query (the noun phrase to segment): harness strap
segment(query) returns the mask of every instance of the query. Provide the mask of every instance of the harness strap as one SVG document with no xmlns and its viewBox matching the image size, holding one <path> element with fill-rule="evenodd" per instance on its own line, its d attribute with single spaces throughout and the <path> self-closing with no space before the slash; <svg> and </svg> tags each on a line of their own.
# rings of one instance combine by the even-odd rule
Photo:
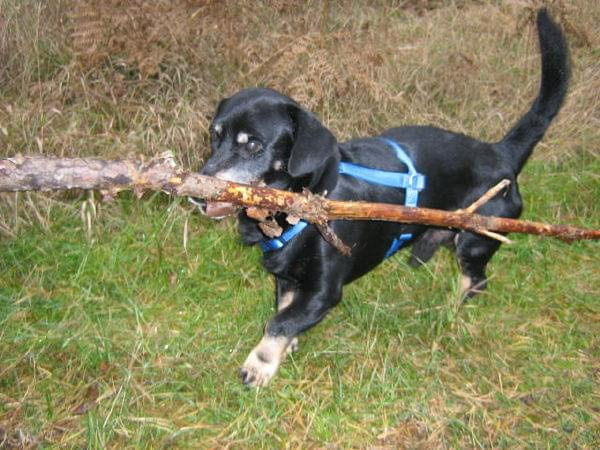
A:
<svg viewBox="0 0 600 450">
<path fill-rule="evenodd" d="M 305 228 L 309 223 L 304 220 L 300 220 L 294 225 L 289 228 L 285 231 L 278 237 L 270 239 L 264 239 L 259 243 L 260 247 L 263 252 L 267 252 L 279 249 L 281 248 L 291 240 Z"/>
<path fill-rule="evenodd" d="M 391 139 L 383 137 L 376 138 L 385 143 L 393 149 L 398 159 L 407 166 L 408 173 L 403 173 L 374 169 L 347 162 L 339 162 L 339 174 L 348 175 L 372 183 L 406 190 L 404 206 L 417 207 L 419 192 L 425 188 L 426 184 L 425 176 L 417 172 L 410 158 L 398 143 Z M 260 247 L 264 253 L 281 248 L 298 234 L 309 224 L 301 219 L 299 222 L 286 230 L 281 236 L 271 239 L 265 239 L 260 242 Z M 391 256 L 413 237 L 411 233 L 404 233 L 395 238 L 385 255 L 385 259 Z"/>
<path fill-rule="evenodd" d="M 396 253 L 404 244 L 412 238 L 412 233 L 405 233 L 393 239 L 392 243 L 384 256 L 384 259 L 390 257 Z"/>
<path fill-rule="evenodd" d="M 377 139 L 389 145 L 394 151 L 397 158 L 408 167 L 408 173 L 401 173 L 369 168 L 351 163 L 341 162 L 339 170 L 340 174 L 346 174 L 375 184 L 379 184 L 391 187 L 406 189 L 405 206 L 413 207 L 417 206 L 418 198 L 418 193 L 425 188 L 425 176 L 417 172 L 411 160 L 398 143 L 391 139 L 383 137 L 377 137 Z"/>
<path fill-rule="evenodd" d="M 419 174 L 401 173 L 374 169 L 343 161 L 339 163 L 339 173 L 349 175 L 371 183 L 384 185 L 389 187 L 400 188 L 404 188 L 414 190 L 422 190 L 424 187 L 424 176 Z"/>
</svg>

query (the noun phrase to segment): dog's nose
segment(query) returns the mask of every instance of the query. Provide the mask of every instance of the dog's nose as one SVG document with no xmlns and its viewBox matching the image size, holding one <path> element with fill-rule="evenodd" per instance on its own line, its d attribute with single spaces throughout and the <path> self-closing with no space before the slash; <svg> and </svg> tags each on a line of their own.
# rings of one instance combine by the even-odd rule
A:
<svg viewBox="0 0 600 450">
<path fill-rule="evenodd" d="M 202 175 L 213 176 L 216 172 L 216 168 L 214 163 L 209 160 L 209 161 L 205 162 L 207 163 L 201 168 L 199 173 Z"/>
<path fill-rule="evenodd" d="M 208 158 L 200 169 L 199 174 L 209 176 L 213 176 L 221 170 L 222 166 L 226 163 L 227 159 L 225 152 L 219 152 L 215 153 Z"/>
</svg>

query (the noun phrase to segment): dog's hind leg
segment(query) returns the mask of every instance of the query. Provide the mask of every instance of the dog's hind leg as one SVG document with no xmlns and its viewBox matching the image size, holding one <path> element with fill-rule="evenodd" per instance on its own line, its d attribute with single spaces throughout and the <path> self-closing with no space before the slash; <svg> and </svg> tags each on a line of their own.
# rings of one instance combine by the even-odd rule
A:
<svg viewBox="0 0 600 450">
<path fill-rule="evenodd" d="M 450 230 L 437 229 L 433 228 L 426 231 L 418 237 L 412 247 L 411 256 L 409 260 L 409 265 L 412 267 L 418 267 L 426 263 L 433 256 L 440 246 L 444 246 L 452 248 L 454 247 L 454 238 L 457 232 Z"/>
<path fill-rule="evenodd" d="M 485 290 L 487 283 L 486 268 L 487 264 L 500 245 L 498 241 L 469 232 L 464 231 L 457 234 L 456 245 L 456 251 L 461 271 L 461 297 L 468 299 Z"/>
<path fill-rule="evenodd" d="M 487 284 L 486 267 L 491 258 L 501 245 L 499 241 L 472 232 L 462 231 L 457 234 L 455 240 L 456 253 L 461 269 L 461 297 L 468 299 L 485 289 Z M 501 217 L 518 218 L 522 210 L 522 200 L 514 179 L 506 192 L 495 197 L 477 210 L 477 214 L 490 215 Z"/>
<path fill-rule="evenodd" d="M 265 386 L 275 374 L 280 364 L 287 353 L 294 340 L 299 334 L 315 325 L 323 319 L 327 313 L 341 298 L 342 288 L 338 287 L 324 286 L 316 291 L 304 290 L 300 288 L 294 291 L 293 301 L 277 313 L 265 328 L 265 334 L 259 343 L 251 352 L 241 368 L 240 373 L 243 383 L 255 387 Z"/>
</svg>

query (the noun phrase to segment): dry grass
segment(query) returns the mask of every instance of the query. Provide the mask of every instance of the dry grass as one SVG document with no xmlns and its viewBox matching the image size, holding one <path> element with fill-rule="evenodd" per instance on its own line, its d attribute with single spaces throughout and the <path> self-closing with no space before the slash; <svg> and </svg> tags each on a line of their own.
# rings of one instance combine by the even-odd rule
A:
<svg viewBox="0 0 600 450">
<path fill-rule="evenodd" d="M 454 266 L 446 254 L 412 276 L 399 258 L 348 288 L 345 301 L 324 325 L 306 336 L 300 353 L 285 367 L 272 389 L 253 395 L 238 386 L 233 374 L 270 311 L 272 287 L 258 266 L 258 255 L 237 246 L 232 224 L 211 224 L 193 216 L 180 205 L 157 197 L 143 204 L 125 198 L 94 213 L 90 199 L 77 193 L 65 196 L 15 195 L 0 197 L 0 413 L 0 446 L 86 446 L 90 447 L 157 446 L 356 446 L 408 448 L 594 445 L 600 437 L 597 387 L 600 370 L 597 249 L 583 244 L 566 249 L 561 244 L 524 238 L 499 254 L 490 291 L 460 311 L 448 297 Z M 373 133 L 398 124 L 427 122 L 490 140 L 498 139 L 531 102 L 540 76 L 533 10 L 544 2 L 564 24 L 572 45 L 573 81 L 567 103 L 522 177 L 529 217 L 598 224 L 597 162 L 600 151 L 600 9 L 588 1 L 489 0 L 319 1 L 191 1 L 0 0 L 0 144 L 2 154 L 33 153 L 119 157 L 174 150 L 186 166 L 197 166 L 206 155 L 209 120 L 218 99 L 248 85 L 266 85 L 283 91 L 315 111 L 340 139 Z M 181 244 L 183 232 L 191 235 L 186 249 Z M 250 303 L 248 291 L 259 299 Z"/>
<path fill-rule="evenodd" d="M 1 19 L 5 25 L 0 41 L 4 103 L 0 116 L 3 153 L 40 151 L 49 154 L 119 156 L 132 153 L 153 154 L 165 148 L 176 150 L 186 164 L 197 165 L 207 147 L 207 123 L 217 99 L 244 86 L 265 85 L 282 90 L 318 113 L 340 138 L 372 133 L 400 123 L 431 123 L 490 139 L 497 139 L 530 103 L 538 81 L 538 58 L 531 11 L 541 2 L 457 3 L 406 1 L 396 5 L 378 2 L 264 2 L 237 2 L 224 8 L 220 2 L 181 0 L 173 2 L 129 2 L 124 9 L 119 1 L 101 2 L 82 0 L 43 3 L 5 1 Z M 594 151 L 598 141 L 574 146 L 589 129 L 597 126 L 600 85 L 597 50 L 600 38 L 596 24 L 600 14 L 597 8 L 584 8 L 584 1 L 567 6 L 565 2 L 553 2 L 551 7 L 568 27 L 575 61 L 574 80 L 567 105 L 557 127 L 564 145 L 551 146 L 554 134 L 535 156 L 554 159 L 574 151 Z"/>
</svg>

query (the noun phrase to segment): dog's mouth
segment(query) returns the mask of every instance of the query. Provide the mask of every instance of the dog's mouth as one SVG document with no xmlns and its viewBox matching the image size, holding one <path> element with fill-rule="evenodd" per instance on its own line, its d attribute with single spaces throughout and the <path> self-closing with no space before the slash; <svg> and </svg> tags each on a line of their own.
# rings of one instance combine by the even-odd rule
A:
<svg viewBox="0 0 600 450">
<path fill-rule="evenodd" d="M 192 197 L 188 197 L 188 201 L 198 207 L 199 210 L 205 215 L 213 219 L 218 220 L 235 215 L 242 207 L 226 202 L 205 201 L 205 200 Z M 249 185 L 262 187 L 267 185 L 263 180 L 252 183 Z"/>
<path fill-rule="evenodd" d="M 240 207 L 226 202 L 212 202 L 192 197 L 188 197 L 188 201 L 196 206 L 201 213 L 213 219 L 217 220 L 225 218 L 236 214 L 236 213 Z"/>
<path fill-rule="evenodd" d="M 221 219 L 235 214 L 240 207 L 230 203 L 222 202 L 205 202 L 205 206 L 203 212 L 209 217 L 216 219 Z"/>
</svg>

